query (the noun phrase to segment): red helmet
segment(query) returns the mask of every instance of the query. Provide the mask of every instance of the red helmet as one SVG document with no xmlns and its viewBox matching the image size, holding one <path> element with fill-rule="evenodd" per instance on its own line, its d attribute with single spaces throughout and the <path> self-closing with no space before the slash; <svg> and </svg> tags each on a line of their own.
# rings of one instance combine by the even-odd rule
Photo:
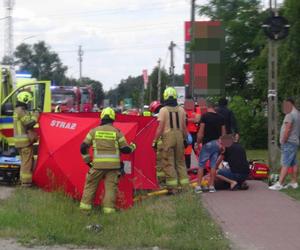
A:
<svg viewBox="0 0 300 250">
<path fill-rule="evenodd" d="M 151 103 L 149 107 L 149 111 L 153 113 L 156 113 L 158 110 L 162 105 L 160 102 L 161 101 L 155 101 L 151 102 Z"/>
</svg>

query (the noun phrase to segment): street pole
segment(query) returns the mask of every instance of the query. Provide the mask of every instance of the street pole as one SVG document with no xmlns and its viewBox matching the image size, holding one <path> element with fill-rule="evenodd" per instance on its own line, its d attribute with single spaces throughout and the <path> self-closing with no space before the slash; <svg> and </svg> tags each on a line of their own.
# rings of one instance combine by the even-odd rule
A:
<svg viewBox="0 0 300 250">
<path fill-rule="evenodd" d="M 157 100 L 160 101 L 161 101 L 161 60 L 159 57 L 158 64 L 158 83 L 157 90 L 158 88 L 157 96 Z"/>
<path fill-rule="evenodd" d="M 196 0 L 191 0 L 191 33 L 190 50 L 190 84 L 189 93 L 189 97 L 193 97 L 191 98 L 194 99 L 194 63 L 195 59 L 193 50 L 191 49 L 193 46 L 195 34 L 195 4 Z"/>
<path fill-rule="evenodd" d="M 82 47 L 83 46 L 79 45 L 78 53 L 79 67 L 79 80 L 81 84 L 82 82 L 82 64 L 83 58 L 82 60 L 83 52 Z"/>
<path fill-rule="evenodd" d="M 268 152 L 269 164 L 272 171 L 276 169 L 277 164 L 278 146 L 277 147 L 278 139 L 278 116 L 277 118 L 278 110 L 278 95 L 277 91 L 278 79 L 277 75 L 278 69 L 278 42 L 273 40 L 269 39 L 268 44 Z M 271 0 L 270 1 L 270 11 L 276 15 L 277 17 L 278 13 L 277 4 L 276 0 Z M 273 6 L 273 1 L 275 2 Z"/>
<path fill-rule="evenodd" d="M 175 78 L 174 78 L 175 76 L 174 71 L 175 67 L 174 62 L 174 48 L 176 45 L 172 40 L 169 47 L 170 53 L 170 69 L 169 67 L 170 81 L 171 81 L 170 85 L 173 86 L 175 85 Z"/>
</svg>

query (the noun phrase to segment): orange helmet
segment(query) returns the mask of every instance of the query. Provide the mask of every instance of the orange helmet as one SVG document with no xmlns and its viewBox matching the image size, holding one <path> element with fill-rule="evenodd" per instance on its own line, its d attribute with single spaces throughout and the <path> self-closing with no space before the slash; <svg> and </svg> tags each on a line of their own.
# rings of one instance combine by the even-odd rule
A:
<svg viewBox="0 0 300 250">
<path fill-rule="evenodd" d="M 149 111 L 153 113 L 158 113 L 159 108 L 162 107 L 162 103 L 161 105 L 160 101 L 155 101 L 151 102 L 151 103 L 149 107 Z"/>
</svg>

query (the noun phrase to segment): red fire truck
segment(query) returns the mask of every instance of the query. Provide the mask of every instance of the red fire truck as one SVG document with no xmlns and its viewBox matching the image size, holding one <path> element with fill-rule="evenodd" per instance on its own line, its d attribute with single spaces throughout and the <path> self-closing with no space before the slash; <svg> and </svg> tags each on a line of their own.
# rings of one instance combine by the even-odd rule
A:
<svg viewBox="0 0 300 250">
<path fill-rule="evenodd" d="M 94 94 L 91 86 L 88 86 L 84 87 L 80 87 L 80 92 L 81 96 L 80 103 L 80 112 L 92 112 L 93 106 Z"/>
<path fill-rule="evenodd" d="M 70 86 L 51 86 L 51 94 L 52 98 L 51 100 L 52 112 L 78 112 L 80 111 L 80 107 L 81 95 L 80 90 L 78 87 Z"/>
<path fill-rule="evenodd" d="M 52 112 L 92 112 L 94 95 L 93 91 L 91 86 L 80 87 L 74 86 L 51 86 L 51 94 L 52 98 L 51 102 L 52 106 Z"/>
</svg>

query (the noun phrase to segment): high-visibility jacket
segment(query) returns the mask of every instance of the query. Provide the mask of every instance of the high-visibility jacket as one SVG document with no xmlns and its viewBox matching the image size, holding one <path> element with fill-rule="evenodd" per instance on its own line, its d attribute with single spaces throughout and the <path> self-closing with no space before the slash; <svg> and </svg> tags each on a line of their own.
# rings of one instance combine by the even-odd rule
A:
<svg viewBox="0 0 300 250">
<path fill-rule="evenodd" d="M 93 148 L 93 161 L 92 161 L 94 169 L 120 169 L 120 149 L 128 146 L 127 142 L 123 134 L 116 128 L 111 125 L 113 124 L 107 124 L 105 125 L 99 126 L 91 130 L 87 135 L 84 141 L 87 145 L 91 145 Z"/>
<path fill-rule="evenodd" d="M 197 127 L 196 123 L 189 121 L 187 123 L 187 130 L 192 133 L 196 133 L 198 130 L 198 125 Z M 196 114 L 197 115 L 194 111 L 186 111 L 187 115 L 187 118 L 196 118 Z"/>
<path fill-rule="evenodd" d="M 31 142 L 27 133 L 25 132 L 29 129 L 32 129 L 34 125 L 35 125 L 37 121 L 37 117 L 34 116 L 24 108 L 19 106 L 15 108 L 14 114 L 13 119 L 14 117 L 14 135 L 15 147 L 18 148 L 28 147 L 31 143 Z"/>
<path fill-rule="evenodd" d="M 143 116 L 151 116 L 151 112 L 149 111 L 144 111 L 143 114 Z"/>
</svg>

